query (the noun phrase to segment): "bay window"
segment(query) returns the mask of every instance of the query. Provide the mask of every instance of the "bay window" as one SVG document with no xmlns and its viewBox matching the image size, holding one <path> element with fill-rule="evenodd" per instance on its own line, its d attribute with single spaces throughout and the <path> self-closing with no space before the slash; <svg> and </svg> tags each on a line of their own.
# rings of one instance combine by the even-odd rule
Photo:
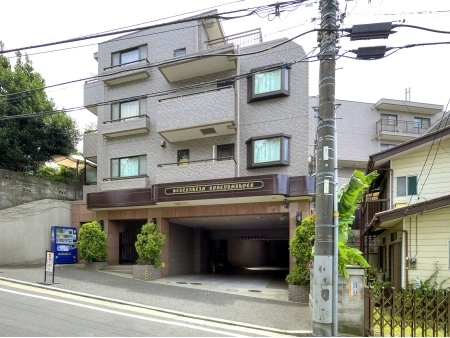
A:
<svg viewBox="0 0 450 338">
<path fill-rule="evenodd" d="M 248 77 L 248 92 L 247 101 L 248 103 L 282 96 L 290 96 L 289 81 L 290 67 L 279 65 L 277 69 L 277 64 L 263 68 L 251 69 L 252 75 Z"/>
<path fill-rule="evenodd" d="M 278 134 L 274 135 L 257 137 L 253 137 L 246 141 L 247 147 L 247 169 L 274 166 L 286 166 L 290 164 L 290 135 L 282 134 Z"/>
<path fill-rule="evenodd" d="M 147 166 L 146 155 L 139 156 L 129 157 L 123 158 L 119 158 L 111 159 L 111 178 L 129 177 L 138 176 L 142 176 L 147 174 Z"/>
</svg>

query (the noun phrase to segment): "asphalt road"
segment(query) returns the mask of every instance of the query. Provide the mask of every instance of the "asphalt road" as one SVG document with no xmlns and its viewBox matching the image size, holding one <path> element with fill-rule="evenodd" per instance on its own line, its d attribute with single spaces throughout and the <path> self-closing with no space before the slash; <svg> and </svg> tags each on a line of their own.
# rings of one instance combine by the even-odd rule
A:
<svg viewBox="0 0 450 338">
<path fill-rule="evenodd" d="M 0 336 L 81 336 L 125 336 L 198 337 L 269 336 L 274 336 L 273 332 L 218 323 L 205 320 L 191 319 L 167 313 L 80 296 L 68 294 L 58 291 L 0 281 Z"/>
</svg>

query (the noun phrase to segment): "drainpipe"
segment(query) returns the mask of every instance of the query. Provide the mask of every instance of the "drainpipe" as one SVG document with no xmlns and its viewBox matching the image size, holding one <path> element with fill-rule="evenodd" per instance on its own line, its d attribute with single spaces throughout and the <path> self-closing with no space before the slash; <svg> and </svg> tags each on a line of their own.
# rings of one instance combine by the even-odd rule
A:
<svg viewBox="0 0 450 338">
<path fill-rule="evenodd" d="M 404 262 L 405 266 L 405 280 L 406 282 L 402 284 L 404 284 L 406 288 L 407 287 L 409 280 L 408 272 L 409 270 L 409 265 L 408 246 L 408 231 L 406 230 L 401 230 L 403 234 L 404 232 L 405 241 L 404 239 L 405 247 L 404 251 L 405 253 L 405 258 Z"/>
<path fill-rule="evenodd" d="M 235 177 L 240 177 L 240 161 L 241 163 L 240 154 L 240 98 L 240 79 L 235 82 L 235 109 L 236 131 L 236 153 L 235 160 L 236 166 L 235 173 Z M 240 58 L 239 55 L 236 59 L 236 66 L 237 72 L 236 76 L 238 77 L 241 73 L 240 68 Z M 239 44 L 236 49 L 237 53 L 235 54 L 239 54 Z"/>
</svg>

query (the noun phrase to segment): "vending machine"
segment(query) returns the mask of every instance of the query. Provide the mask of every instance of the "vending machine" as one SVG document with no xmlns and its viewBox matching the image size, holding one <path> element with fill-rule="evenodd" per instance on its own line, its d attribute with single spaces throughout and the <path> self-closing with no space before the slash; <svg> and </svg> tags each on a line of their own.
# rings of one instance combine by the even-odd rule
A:
<svg viewBox="0 0 450 338">
<path fill-rule="evenodd" d="M 77 263 L 77 251 L 76 247 L 77 235 L 77 230 L 75 227 L 59 226 L 51 226 L 51 249 L 55 254 L 55 263 L 60 264 Z"/>
</svg>

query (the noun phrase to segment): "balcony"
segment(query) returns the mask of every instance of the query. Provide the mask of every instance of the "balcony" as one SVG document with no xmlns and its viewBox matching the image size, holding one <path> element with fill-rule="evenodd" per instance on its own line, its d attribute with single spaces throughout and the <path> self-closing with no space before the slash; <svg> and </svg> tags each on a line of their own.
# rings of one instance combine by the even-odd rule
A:
<svg viewBox="0 0 450 338">
<path fill-rule="evenodd" d="M 139 60 L 114 66 L 104 68 L 104 72 L 98 76 L 105 83 L 110 86 L 138 80 L 147 79 L 150 75 L 149 61 L 146 59 L 141 59 Z"/>
<path fill-rule="evenodd" d="M 376 122 L 376 132 L 378 140 L 389 140 L 402 142 L 411 140 L 420 136 L 431 126 L 424 123 L 420 124 L 410 121 L 405 121 L 397 120 L 397 121 L 385 119 L 382 119 Z"/>
<path fill-rule="evenodd" d="M 133 189 L 150 188 L 150 181 L 148 176 L 133 176 L 131 177 L 108 178 L 104 178 L 101 182 L 98 183 L 99 188 L 98 191 L 109 191 L 114 190 Z"/>
<path fill-rule="evenodd" d="M 181 165 L 180 163 L 176 163 L 158 164 L 156 172 L 156 184 L 179 182 L 184 181 L 190 181 L 227 178 L 235 177 L 236 161 L 232 158 L 225 158 L 223 159 L 208 159 L 186 162 Z"/>
<path fill-rule="evenodd" d="M 86 81 L 84 85 L 84 106 L 90 111 L 97 116 L 98 107 L 97 105 L 101 102 L 103 102 L 104 92 L 104 86 L 102 82 L 96 80 L 94 81 Z"/>
<path fill-rule="evenodd" d="M 156 112 L 158 124 L 157 127 L 157 132 L 169 142 L 176 142 L 232 134 L 237 133 L 234 127 L 235 121 L 235 94 L 233 86 L 222 88 L 212 88 L 199 92 L 176 96 L 160 100 Z"/>
<path fill-rule="evenodd" d="M 93 132 L 89 133 L 85 133 L 83 136 L 83 156 L 86 158 L 90 158 L 97 157 L 97 143 L 98 133 L 96 132 Z"/>
<path fill-rule="evenodd" d="M 262 43 L 262 36 L 260 28 L 255 29 L 231 35 L 225 37 L 221 37 L 207 41 L 207 48 L 210 49 L 229 44 L 232 44 L 236 46 L 243 47 L 249 46 L 257 44 Z"/>
<path fill-rule="evenodd" d="M 434 115 L 440 112 L 444 109 L 444 105 L 439 105 L 433 104 L 423 103 L 408 101 L 398 100 L 382 98 L 375 104 L 375 108 L 378 110 L 392 111 L 397 113 L 401 112 L 408 113 L 419 114 Z"/>
<path fill-rule="evenodd" d="M 104 121 L 102 126 L 101 131 L 102 136 L 107 137 L 120 137 L 124 136 L 137 134 L 146 133 L 150 131 L 150 121 L 147 115 L 140 115 L 137 116 L 115 120 L 108 121 Z"/>
</svg>

